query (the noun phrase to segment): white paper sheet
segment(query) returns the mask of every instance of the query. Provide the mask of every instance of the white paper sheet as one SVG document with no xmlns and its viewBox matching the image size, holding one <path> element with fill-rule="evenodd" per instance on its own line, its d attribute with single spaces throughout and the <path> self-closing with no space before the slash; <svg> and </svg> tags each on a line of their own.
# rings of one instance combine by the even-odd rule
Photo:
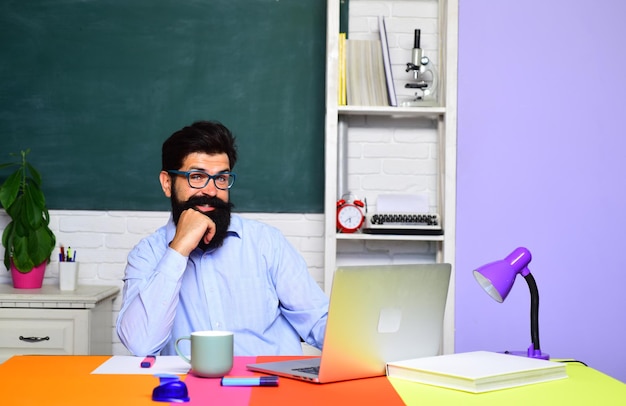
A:
<svg viewBox="0 0 626 406">
<path fill-rule="evenodd" d="M 428 204 L 428 197 L 424 195 L 414 194 L 382 194 L 377 197 L 377 213 L 429 213 Z"/>
<path fill-rule="evenodd" d="M 163 373 L 172 374 L 185 374 L 190 370 L 190 365 L 178 356 L 157 356 L 153 365 L 149 368 L 141 368 L 141 363 L 145 357 L 125 356 L 113 356 L 102 364 L 91 373 L 94 374 L 142 374 L 151 375 Z"/>
</svg>

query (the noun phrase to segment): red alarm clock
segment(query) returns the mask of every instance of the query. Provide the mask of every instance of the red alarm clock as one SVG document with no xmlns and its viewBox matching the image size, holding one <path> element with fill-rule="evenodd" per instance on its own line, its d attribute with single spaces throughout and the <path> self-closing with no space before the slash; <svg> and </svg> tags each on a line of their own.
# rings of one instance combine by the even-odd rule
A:
<svg viewBox="0 0 626 406">
<path fill-rule="evenodd" d="M 347 201 L 344 199 L 340 199 L 337 203 L 337 212 L 336 221 L 337 231 L 341 233 L 353 233 L 359 230 L 364 223 L 365 217 L 363 209 L 366 205 L 361 201 L 356 199 L 352 201 Z"/>
</svg>

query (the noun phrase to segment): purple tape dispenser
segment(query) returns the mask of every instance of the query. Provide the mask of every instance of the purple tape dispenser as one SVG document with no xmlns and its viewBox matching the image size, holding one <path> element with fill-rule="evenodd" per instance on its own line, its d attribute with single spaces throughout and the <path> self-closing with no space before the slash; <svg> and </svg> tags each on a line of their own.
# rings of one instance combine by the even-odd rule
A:
<svg viewBox="0 0 626 406">
<path fill-rule="evenodd" d="M 177 375 L 165 374 L 155 374 L 160 380 L 159 386 L 155 387 L 152 394 L 152 401 L 181 403 L 189 402 L 188 390 L 186 384 L 180 380 Z"/>
</svg>

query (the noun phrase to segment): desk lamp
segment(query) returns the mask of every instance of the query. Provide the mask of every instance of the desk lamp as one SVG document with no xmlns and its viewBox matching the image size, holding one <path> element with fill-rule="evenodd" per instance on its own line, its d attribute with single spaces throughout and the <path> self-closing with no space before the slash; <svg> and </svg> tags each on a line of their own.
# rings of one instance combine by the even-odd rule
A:
<svg viewBox="0 0 626 406">
<path fill-rule="evenodd" d="M 549 359 L 549 355 L 540 351 L 538 314 L 539 306 L 539 295 L 536 283 L 534 278 L 528 269 L 528 265 L 532 258 L 531 253 L 525 247 L 519 247 L 502 260 L 489 263 L 480 267 L 473 271 L 474 276 L 477 281 L 482 287 L 492 298 L 501 303 L 505 300 L 511 289 L 519 272 L 526 280 L 530 290 L 531 304 L 531 310 L 530 314 L 531 324 L 531 335 L 532 343 L 526 351 L 507 351 L 506 353 L 534 358 Z"/>
</svg>

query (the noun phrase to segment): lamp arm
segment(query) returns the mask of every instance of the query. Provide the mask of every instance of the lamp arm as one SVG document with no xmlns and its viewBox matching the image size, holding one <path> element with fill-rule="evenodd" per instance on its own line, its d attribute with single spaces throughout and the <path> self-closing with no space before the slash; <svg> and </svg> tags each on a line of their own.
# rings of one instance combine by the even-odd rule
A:
<svg viewBox="0 0 626 406">
<path fill-rule="evenodd" d="M 530 272 L 523 276 L 527 282 L 530 291 L 531 305 L 530 313 L 531 325 L 531 335 L 532 343 L 534 350 L 540 352 L 539 329 L 539 314 L 539 294 L 536 282 L 534 278 Z"/>
</svg>

